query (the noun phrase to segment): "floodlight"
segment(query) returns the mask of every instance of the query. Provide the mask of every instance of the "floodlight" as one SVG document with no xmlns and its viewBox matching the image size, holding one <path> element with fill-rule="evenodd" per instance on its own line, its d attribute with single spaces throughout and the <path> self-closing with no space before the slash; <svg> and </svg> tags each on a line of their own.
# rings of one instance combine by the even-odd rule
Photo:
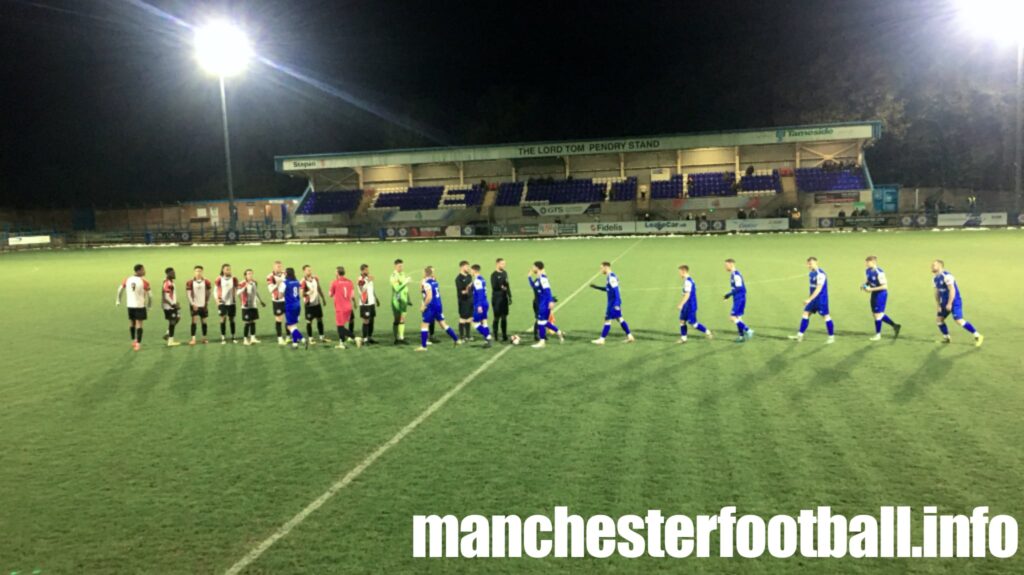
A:
<svg viewBox="0 0 1024 575">
<path fill-rule="evenodd" d="M 223 20 L 216 20 L 196 29 L 194 41 L 196 57 L 201 67 L 209 73 L 222 77 L 230 77 L 240 73 L 245 69 L 252 54 L 252 48 L 246 35 L 241 29 Z"/>
<path fill-rule="evenodd" d="M 1024 40 L 1024 4 L 1021 0 L 956 0 L 956 6 L 958 15 L 965 25 L 978 35 L 990 38 L 1003 43 L 1020 43 Z"/>
</svg>

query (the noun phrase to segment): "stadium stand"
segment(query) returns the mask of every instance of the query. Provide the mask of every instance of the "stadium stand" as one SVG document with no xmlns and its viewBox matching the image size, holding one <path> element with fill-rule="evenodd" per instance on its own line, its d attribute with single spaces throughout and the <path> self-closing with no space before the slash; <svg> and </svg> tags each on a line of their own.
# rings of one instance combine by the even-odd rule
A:
<svg viewBox="0 0 1024 575">
<path fill-rule="evenodd" d="M 863 169 L 827 170 L 823 168 L 796 168 L 795 173 L 797 186 L 800 191 L 811 192 L 853 190 L 862 190 L 868 187 Z"/>
<path fill-rule="evenodd" d="M 651 181 L 651 200 L 674 199 L 682 197 L 684 188 L 682 175 L 674 175 L 669 180 L 655 181 Z"/>
<path fill-rule="evenodd" d="M 524 203 L 528 204 L 537 203 L 560 204 L 575 203 L 596 203 L 605 201 L 606 184 L 595 183 L 590 179 L 576 179 L 572 180 L 532 180 L 526 187 L 526 194 Z"/>
<path fill-rule="evenodd" d="M 496 202 L 495 206 L 517 206 L 521 204 L 523 199 L 524 186 L 524 182 L 504 182 L 499 185 Z"/>
<path fill-rule="evenodd" d="M 781 178 L 778 170 L 772 170 L 771 174 L 760 174 L 744 175 L 740 181 L 740 193 L 757 193 L 761 192 L 778 193 L 782 193 L 782 187 Z"/>
<path fill-rule="evenodd" d="M 474 185 L 472 186 L 449 186 L 445 188 L 441 203 L 441 207 L 446 207 L 459 208 L 480 206 L 483 202 L 485 191 L 480 185 Z"/>
<path fill-rule="evenodd" d="M 362 190 L 343 190 L 341 191 L 310 192 L 306 199 L 297 209 L 297 214 L 304 215 L 347 213 L 354 212 L 359 206 L 363 194 Z"/>
<path fill-rule="evenodd" d="M 689 174 L 687 178 L 687 197 L 705 197 L 736 196 L 737 192 L 734 186 L 736 182 L 735 172 L 708 172 L 702 173 Z"/>
<path fill-rule="evenodd" d="M 611 183 L 611 189 L 609 197 L 609 201 L 617 202 L 620 201 L 631 201 L 635 200 L 637 196 L 638 182 L 636 177 L 630 177 L 623 180 L 617 181 Z"/>
<path fill-rule="evenodd" d="M 403 211 L 410 210 L 426 210 L 438 208 L 445 190 L 444 186 L 424 186 L 422 187 L 415 187 L 379 190 L 372 208 L 376 210 L 387 209 L 395 209 Z"/>
</svg>

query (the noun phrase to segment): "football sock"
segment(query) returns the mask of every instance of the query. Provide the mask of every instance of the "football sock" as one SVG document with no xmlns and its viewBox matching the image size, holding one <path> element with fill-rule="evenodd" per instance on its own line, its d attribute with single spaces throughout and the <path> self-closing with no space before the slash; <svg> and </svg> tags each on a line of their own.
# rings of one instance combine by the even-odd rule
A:
<svg viewBox="0 0 1024 575">
<path fill-rule="evenodd" d="M 738 331 L 740 335 L 744 335 L 745 332 L 748 331 L 748 327 L 746 325 L 743 321 L 738 321 L 736 324 Z"/>
<path fill-rule="evenodd" d="M 312 322 L 307 322 L 306 330 L 307 336 L 307 337 L 312 338 L 313 333 L 312 328 Z"/>
<path fill-rule="evenodd" d="M 208 326 L 206 323 L 202 323 L 202 334 L 205 338 L 207 336 L 208 330 Z"/>
<path fill-rule="evenodd" d="M 133 324 L 130 328 L 131 341 L 135 341 L 136 339 L 136 328 Z"/>
<path fill-rule="evenodd" d="M 703 333 L 707 333 L 708 331 L 706 327 L 699 323 L 698 323 L 693 326 L 697 329 L 697 330 Z"/>
<path fill-rule="evenodd" d="M 826 323 L 827 332 L 829 336 L 833 336 L 834 334 L 834 324 L 832 320 L 827 320 Z"/>
<path fill-rule="evenodd" d="M 542 341 L 546 339 L 546 325 L 537 324 L 537 335 L 538 339 Z"/>
<path fill-rule="evenodd" d="M 490 337 L 490 331 L 488 327 L 481 324 L 477 326 L 477 330 L 485 339 L 489 339 Z"/>
<path fill-rule="evenodd" d="M 297 328 L 296 328 L 292 330 L 291 335 L 293 343 L 297 343 L 299 342 L 303 339 L 301 331 Z"/>
<path fill-rule="evenodd" d="M 882 320 L 875 320 L 874 325 L 875 323 L 875 328 L 876 334 L 880 334 L 881 332 L 882 322 L 883 324 Z"/>
<path fill-rule="evenodd" d="M 361 328 L 361 332 L 363 339 L 368 339 L 368 324 L 364 323 Z"/>
<path fill-rule="evenodd" d="M 429 336 L 429 330 L 422 330 L 421 328 L 421 347 L 426 348 Z"/>
<path fill-rule="evenodd" d="M 435 333 L 435 323 L 431 322 L 428 327 L 428 330 L 429 336 L 433 337 Z"/>
<path fill-rule="evenodd" d="M 809 323 L 809 319 L 804 317 L 801 321 L 799 329 L 799 333 L 802 334 L 807 330 Z"/>
<path fill-rule="evenodd" d="M 977 330 L 974 328 L 970 322 L 966 322 L 963 324 L 963 328 L 970 333 L 975 334 Z M 139 332 L 141 333 L 141 328 L 139 328 Z M 141 335 L 140 338 L 141 340 Z"/>
<path fill-rule="evenodd" d="M 621 321 L 620 325 L 627 336 L 632 334 L 631 333 L 631 332 L 627 322 L 623 320 L 624 321 Z"/>
<path fill-rule="evenodd" d="M 400 323 L 397 327 L 397 332 L 398 336 L 397 339 L 402 340 L 404 341 L 405 337 L 405 325 L 404 323 Z"/>
<path fill-rule="evenodd" d="M 884 315 L 881 319 L 882 322 L 891 326 L 895 326 L 896 325 L 894 321 L 887 315 Z"/>
<path fill-rule="evenodd" d="M 141 343 L 143 336 L 143 329 L 144 328 L 140 327 L 136 329 L 136 342 Z"/>
<path fill-rule="evenodd" d="M 280 338 L 282 337 L 282 326 L 281 322 L 276 322 L 275 325 L 277 337 Z"/>
<path fill-rule="evenodd" d="M 322 319 L 317 319 L 317 327 L 318 335 L 321 337 L 325 336 L 324 335 L 324 324 Z"/>
<path fill-rule="evenodd" d="M 686 337 L 688 333 L 688 329 L 686 324 L 681 324 L 679 328 L 680 334 L 680 336 Z"/>
<path fill-rule="evenodd" d="M 449 336 L 451 337 L 453 341 L 458 341 L 459 339 L 457 335 L 453 329 L 449 326 L 446 331 Z"/>
<path fill-rule="evenodd" d="M 547 329 L 555 333 L 559 333 L 559 328 L 554 324 L 549 322 L 546 326 Z"/>
<path fill-rule="evenodd" d="M 174 337 L 176 322 L 171 321 L 173 322 L 169 322 L 168 327 L 168 337 L 174 338 L 172 337 Z"/>
<path fill-rule="evenodd" d="M 194 323 L 192 323 L 190 329 L 192 338 L 193 337 L 194 338 L 196 334 L 197 329 L 197 325 Z"/>
<path fill-rule="evenodd" d="M 368 326 L 368 338 L 372 339 L 374 331 L 375 325 L 375 318 L 371 318 L 369 321 Z"/>
<path fill-rule="evenodd" d="M 949 331 L 947 325 L 944 323 L 939 323 L 938 326 L 940 331 L 944 336 L 948 336 L 949 335 Z"/>
<path fill-rule="evenodd" d="M 230 332 L 232 336 L 232 338 L 234 338 L 236 333 L 236 324 L 234 318 L 229 318 Z"/>
<path fill-rule="evenodd" d="M 602 329 L 600 338 L 601 337 L 603 339 L 607 337 L 610 331 L 610 325 L 609 323 L 605 323 Z"/>
<path fill-rule="evenodd" d="M 221 321 L 220 326 L 220 330 L 222 337 L 225 336 L 226 332 L 226 323 Z"/>
</svg>

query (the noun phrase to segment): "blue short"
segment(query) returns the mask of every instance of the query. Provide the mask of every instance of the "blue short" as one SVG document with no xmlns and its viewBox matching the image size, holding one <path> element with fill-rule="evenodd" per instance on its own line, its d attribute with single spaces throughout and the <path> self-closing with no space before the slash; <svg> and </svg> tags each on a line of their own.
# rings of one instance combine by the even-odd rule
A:
<svg viewBox="0 0 1024 575">
<path fill-rule="evenodd" d="M 548 301 L 543 301 L 539 302 L 538 310 L 536 317 L 537 321 L 548 321 L 551 316 L 550 300 Z"/>
<path fill-rule="evenodd" d="M 484 305 L 482 306 L 474 306 L 473 313 L 472 321 L 476 323 L 480 323 L 487 320 L 489 312 L 489 305 Z"/>
<path fill-rule="evenodd" d="M 422 323 L 428 324 L 434 322 L 440 322 L 445 321 L 441 308 L 427 307 L 422 313 Z"/>
<path fill-rule="evenodd" d="M 297 306 L 295 307 L 285 307 L 285 324 L 290 326 L 291 325 L 299 325 L 299 318 L 301 311 L 301 306 Z"/>
<path fill-rule="evenodd" d="M 683 307 L 683 308 L 680 312 L 679 321 L 694 324 L 698 323 L 696 314 L 697 310 L 696 306 L 690 306 L 688 305 Z"/>
<path fill-rule="evenodd" d="M 819 296 L 819 297 L 807 304 L 804 309 L 804 312 L 811 314 L 819 314 L 823 316 L 829 315 L 829 301 Z"/>
<path fill-rule="evenodd" d="M 871 308 L 873 313 L 884 313 L 886 309 L 887 299 L 887 290 L 884 291 L 872 292 L 871 297 Z"/>
<path fill-rule="evenodd" d="M 736 317 L 740 317 L 744 315 L 745 307 L 746 303 L 745 298 L 738 299 L 735 297 L 733 297 L 733 301 L 732 308 L 730 315 Z"/>
<path fill-rule="evenodd" d="M 610 306 L 606 308 L 605 321 L 621 319 L 622 315 L 621 307 Z"/>
<path fill-rule="evenodd" d="M 951 315 L 954 319 L 958 321 L 963 319 L 963 315 L 962 302 L 954 301 L 951 312 L 945 310 L 946 302 L 942 302 L 942 311 L 937 314 L 937 317 L 944 320 Z"/>
</svg>

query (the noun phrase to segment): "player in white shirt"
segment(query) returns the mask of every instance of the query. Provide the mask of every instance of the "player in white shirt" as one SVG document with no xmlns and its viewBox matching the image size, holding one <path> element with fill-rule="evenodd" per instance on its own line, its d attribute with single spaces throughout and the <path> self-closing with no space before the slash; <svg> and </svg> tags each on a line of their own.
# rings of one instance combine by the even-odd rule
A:
<svg viewBox="0 0 1024 575">
<path fill-rule="evenodd" d="M 374 329 L 376 309 L 379 303 L 375 295 L 374 278 L 370 273 L 369 266 L 363 263 L 360 267 L 360 276 L 357 283 L 358 294 L 360 301 L 360 316 L 363 321 L 362 331 L 363 341 L 366 344 L 376 344 L 377 342 L 372 338 Z"/>
<path fill-rule="evenodd" d="M 122 294 L 126 294 L 126 304 L 130 325 L 130 332 L 132 340 L 132 347 L 135 352 L 140 349 L 143 333 L 143 323 L 147 318 L 147 309 L 151 304 L 151 295 L 149 282 L 144 279 L 145 269 L 142 264 L 135 264 L 134 269 L 134 274 L 126 278 L 118 289 L 115 306 L 120 306 Z"/>
<path fill-rule="evenodd" d="M 176 273 L 173 268 L 169 267 L 165 269 L 165 279 L 162 288 L 162 308 L 164 312 L 164 316 L 168 323 L 168 328 L 164 338 L 168 347 L 173 347 L 181 345 L 174 338 L 175 327 L 180 320 L 180 305 L 178 302 L 175 283 Z"/>
<path fill-rule="evenodd" d="M 207 332 L 208 303 L 212 287 L 211 282 L 203 277 L 203 266 L 197 265 L 194 269 L 194 277 L 186 283 L 186 288 L 191 311 L 191 336 L 189 345 L 196 345 L 197 324 L 201 322 L 202 344 L 208 343 Z"/>
<path fill-rule="evenodd" d="M 311 266 L 303 265 L 303 278 L 300 283 L 303 302 L 305 309 L 305 318 L 307 322 L 307 338 L 311 344 L 315 344 L 317 340 L 313 339 L 313 321 L 316 321 L 320 342 L 323 343 L 327 341 L 324 334 L 323 313 L 323 305 L 324 297 L 319 278 L 313 274 Z"/>
<path fill-rule="evenodd" d="M 257 284 L 254 279 L 254 273 L 252 269 L 247 269 L 244 273 L 244 278 L 239 287 L 240 300 L 242 309 L 243 331 L 243 344 L 248 345 L 257 344 L 261 342 L 255 337 L 256 329 L 256 322 L 259 318 L 258 306 L 266 307 L 259 294 L 259 289 Z"/>
<path fill-rule="evenodd" d="M 226 323 L 230 325 L 231 343 L 236 343 L 235 335 L 236 331 L 235 319 L 237 311 L 237 296 L 239 284 L 238 279 L 233 277 L 230 264 L 224 264 L 221 269 L 221 273 L 215 281 L 215 294 L 219 313 L 221 337 L 221 345 L 227 344 L 226 333 Z"/>
<path fill-rule="evenodd" d="M 272 308 L 275 319 L 275 327 L 279 345 L 286 345 L 287 343 L 283 335 L 283 327 L 285 309 L 284 292 L 284 287 L 285 275 L 282 261 L 278 260 L 273 263 L 272 272 L 267 276 L 266 281 L 271 298 Z"/>
</svg>

